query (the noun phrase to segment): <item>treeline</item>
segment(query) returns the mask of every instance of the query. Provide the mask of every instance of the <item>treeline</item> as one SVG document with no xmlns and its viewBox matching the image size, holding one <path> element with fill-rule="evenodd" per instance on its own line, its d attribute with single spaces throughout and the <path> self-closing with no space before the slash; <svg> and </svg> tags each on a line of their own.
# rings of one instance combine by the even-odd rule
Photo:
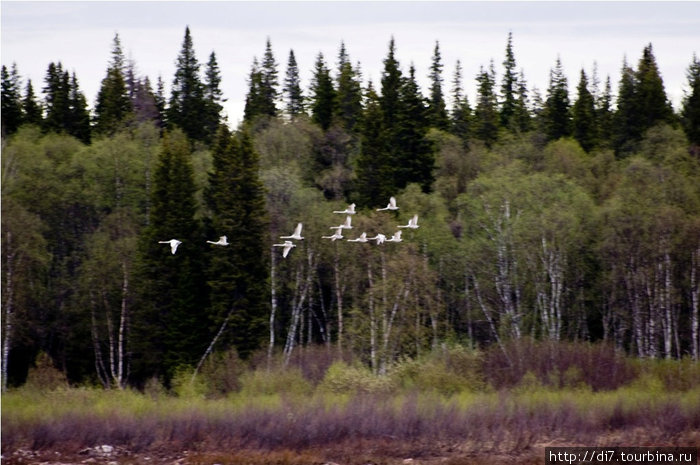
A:
<svg viewBox="0 0 700 465">
<path fill-rule="evenodd" d="M 168 384 L 179 368 L 197 369 L 209 355 L 234 350 L 245 359 L 260 350 L 281 351 L 287 361 L 298 345 L 325 344 L 341 353 L 351 352 L 380 374 L 400 358 L 416 356 L 444 343 L 497 344 L 528 337 L 556 340 L 606 340 L 641 357 L 700 357 L 700 159 L 700 63 L 694 55 L 688 70 L 688 90 L 678 113 L 668 101 L 651 45 L 645 46 L 636 68 L 623 63 L 616 97 L 610 82 L 582 69 L 573 99 L 561 60 L 556 61 L 545 97 L 529 87 L 517 64 L 509 34 L 500 79 L 492 62 L 477 72 L 477 101 L 467 101 L 459 62 L 446 97 L 439 43 L 435 44 L 427 96 L 419 88 L 413 66 L 403 70 L 392 38 L 379 84 L 365 81 L 342 43 L 334 70 L 319 53 L 309 89 L 303 91 L 293 50 L 283 80 L 269 40 L 261 60 L 253 60 L 243 122 L 234 132 L 222 120 L 221 74 L 213 51 L 203 70 L 194 53 L 191 34 L 187 28 L 168 100 L 160 77 L 155 88 L 124 59 L 118 35 L 93 109 L 89 110 L 76 78 L 59 63 L 49 64 L 41 103 L 30 81 L 23 85 L 17 67 L 2 69 L 3 193 L 2 231 L 3 383 L 21 384 L 38 353 L 45 352 L 72 381 L 92 380 L 106 386 L 142 385 L 155 377 Z M 418 213 L 421 228 L 404 233 L 404 243 L 378 246 L 320 239 L 343 218 L 332 213 L 351 202 L 359 206 L 350 233 L 388 234 Z M 300 222 L 305 237 L 285 260 L 272 244 Z M 375 212 L 394 194 L 400 208 L 397 213 Z M 217 248 L 205 242 L 226 234 L 231 245 Z M 161 242 L 174 238 L 183 242 L 175 255 Z"/>
</svg>

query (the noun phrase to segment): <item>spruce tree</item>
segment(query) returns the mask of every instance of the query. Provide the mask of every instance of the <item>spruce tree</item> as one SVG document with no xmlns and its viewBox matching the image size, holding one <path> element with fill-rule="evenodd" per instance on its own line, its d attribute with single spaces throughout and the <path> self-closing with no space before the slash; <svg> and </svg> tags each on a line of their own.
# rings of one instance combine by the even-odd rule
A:
<svg viewBox="0 0 700 465">
<path fill-rule="evenodd" d="M 443 67 L 439 47 L 439 42 L 436 41 L 429 75 L 431 83 L 428 107 L 428 120 L 430 125 L 436 128 L 446 131 L 449 127 L 449 121 L 442 89 L 442 71 Z"/>
<path fill-rule="evenodd" d="M 261 96 L 261 114 L 273 117 L 277 116 L 277 109 L 276 105 L 278 97 L 278 74 L 277 65 L 272 50 L 270 39 L 268 38 L 266 42 L 266 46 L 260 70 L 261 74 L 260 92 Z"/>
<path fill-rule="evenodd" d="M 206 116 L 206 104 L 204 96 L 204 87 L 199 74 L 200 66 L 195 55 L 193 43 L 189 28 L 187 26 L 181 50 L 177 58 L 175 76 L 173 81 L 167 114 L 167 120 L 170 127 L 178 127 L 182 129 L 190 140 L 202 141 L 206 139 L 206 128 L 204 123 Z"/>
<path fill-rule="evenodd" d="M 158 127 L 162 126 L 162 116 L 158 107 L 157 98 L 152 88 L 149 78 L 146 77 L 142 80 L 137 80 L 136 83 L 135 93 L 132 102 L 134 116 L 135 122 L 140 123 L 150 121 L 154 122 Z"/>
<path fill-rule="evenodd" d="M 56 63 L 51 62 L 48 66 L 45 81 L 45 85 L 43 89 L 46 113 L 44 120 L 44 131 L 60 132 L 65 131 L 65 124 L 68 120 L 69 108 L 69 94 L 70 90 L 68 73 L 63 70 L 63 66 L 60 62 Z"/>
<path fill-rule="evenodd" d="M 116 34 L 113 41 L 112 57 L 107 70 L 105 78 L 101 81 L 101 86 L 96 99 L 94 124 L 96 133 L 107 134 L 112 134 L 123 126 L 125 121 L 132 111 L 132 103 L 126 84 L 124 58 L 118 33 Z"/>
<path fill-rule="evenodd" d="M 254 58 L 248 80 L 249 89 L 246 97 L 244 109 L 244 121 L 251 123 L 257 118 L 263 115 L 262 92 L 262 74 L 259 67 L 259 63 L 256 56 Z"/>
<path fill-rule="evenodd" d="M 152 376 L 161 377 L 168 383 L 177 368 L 184 366 L 192 366 L 201 356 L 208 344 L 210 319 L 204 311 L 207 307 L 205 288 L 203 258 L 203 247 L 205 243 L 197 217 L 194 176 L 191 161 L 190 143 L 182 131 L 178 129 L 164 134 L 154 176 L 149 223 L 142 232 L 140 244 L 140 257 L 138 273 L 139 301 L 133 316 L 134 365 L 136 378 L 145 379 Z M 175 238 L 182 242 L 175 254 L 171 254 L 170 245 L 158 243 Z"/>
<path fill-rule="evenodd" d="M 612 143 L 614 129 L 613 126 L 612 95 L 610 76 L 607 76 L 604 89 L 600 96 L 596 101 L 596 119 L 598 123 L 598 130 L 600 145 L 608 146 Z"/>
<path fill-rule="evenodd" d="M 223 109 L 222 103 L 225 102 L 220 86 L 221 82 L 221 75 L 215 53 L 212 51 L 210 55 L 205 69 L 204 82 L 204 118 L 203 122 L 204 128 L 204 139 L 207 143 L 211 143 L 219 127 L 221 119 L 221 113 Z"/>
<path fill-rule="evenodd" d="M 618 85 L 617 107 L 613 118 L 614 126 L 613 145 L 618 156 L 622 156 L 630 152 L 641 137 L 641 125 L 637 99 L 635 98 L 636 82 L 635 72 L 627 65 L 626 58 L 623 62 L 620 81 Z"/>
<path fill-rule="evenodd" d="M 268 312 L 268 289 L 267 282 L 268 270 L 266 244 L 268 219 L 266 215 L 263 185 L 259 177 L 259 162 L 250 137 L 246 130 L 233 137 L 223 124 L 215 139 L 213 150 L 213 169 L 209 177 L 209 185 L 205 193 L 206 202 L 211 215 L 211 237 L 226 235 L 230 244 L 226 247 L 211 246 L 207 277 L 210 297 L 212 329 L 226 328 L 221 343 L 224 347 L 233 345 L 241 356 L 246 357 L 257 348 L 264 337 Z"/>
<path fill-rule="evenodd" d="M 693 58 L 686 72 L 688 83 L 688 90 L 686 90 L 683 100 L 681 115 L 683 127 L 690 143 L 697 146 L 700 145 L 700 61 L 694 53 Z"/>
<path fill-rule="evenodd" d="M 300 81 L 299 71 L 296 59 L 293 50 L 290 50 L 287 67 L 283 90 L 286 102 L 285 108 L 287 116 L 293 120 L 304 113 L 304 101 Z"/>
<path fill-rule="evenodd" d="M 393 36 L 389 44 L 389 49 L 387 57 L 383 60 L 384 66 L 381 79 L 381 93 L 380 100 L 382 113 L 384 120 L 384 127 L 390 131 L 394 127 L 400 103 L 400 91 L 403 80 L 402 74 L 399 67 L 399 63 L 395 56 L 395 44 Z"/>
<path fill-rule="evenodd" d="M 503 60 L 504 72 L 501 87 L 500 112 L 500 122 L 501 126 L 510 130 L 516 129 L 516 125 L 514 119 L 516 111 L 517 99 L 516 95 L 518 91 L 518 82 L 516 68 L 516 62 L 514 56 L 512 42 L 512 32 L 509 32 L 504 61 Z"/>
<path fill-rule="evenodd" d="M 77 78 L 75 73 L 73 73 L 69 83 L 68 106 L 68 119 L 65 124 L 65 128 L 67 132 L 86 144 L 90 143 L 91 137 L 91 131 L 90 116 L 88 111 L 86 98 L 79 88 Z"/>
<path fill-rule="evenodd" d="M 23 117 L 21 95 L 21 85 L 16 63 L 14 63 L 10 72 L 4 64 L 1 69 L 1 93 L 2 135 L 5 136 L 14 133 L 22 123 Z"/>
<path fill-rule="evenodd" d="M 456 60 L 455 70 L 452 83 L 452 108 L 450 114 L 450 132 L 460 138 L 466 147 L 471 136 L 472 128 L 472 114 L 467 95 L 463 93 L 462 80 L 462 69 L 460 60 Z"/>
<path fill-rule="evenodd" d="M 568 89 L 568 81 L 564 73 L 562 64 L 560 58 L 557 58 L 556 65 L 550 72 L 550 81 L 543 113 L 545 130 L 548 140 L 556 140 L 562 137 L 566 137 L 571 135 L 571 113 Z"/>
<path fill-rule="evenodd" d="M 524 72 L 521 70 L 517 83 L 517 94 L 513 114 L 510 120 L 511 122 L 511 129 L 521 132 L 529 131 L 532 127 L 532 117 L 530 113 L 528 92 Z"/>
<path fill-rule="evenodd" d="M 663 81 L 660 75 L 651 44 L 645 47 L 636 72 L 635 100 L 636 100 L 640 118 L 640 133 L 642 134 L 651 127 L 660 122 L 673 123 L 673 111 L 665 93 Z"/>
<path fill-rule="evenodd" d="M 579 143 L 584 150 L 588 152 L 598 145 L 598 130 L 594 99 L 588 88 L 588 81 L 584 70 L 582 69 L 580 75 L 580 79 L 577 88 L 578 97 L 572 108 L 573 124 L 573 136 Z"/>
<path fill-rule="evenodd" d="M 165 128 L 167 124 L 166 104 L 165 89 L 164 91 L 165 85 L 161 75 L 158 76 L 156 91 L 154 95 L 156 109 L 157 109 L 159 116 L 160 127 Z"/>
<path fill-rule="evenodd" d="M 42 110 L 41 107 L 37 101 L 34 92 L 31 80 L 28 80 L 27 83 L 24 97 L 22 101 L 23 119 L 23 123 L 41 126 L 43 122 Z"/>
<path fill-rule="evenodd" d="M 359 77 L 359 64 L 357 70 L 353 68 L 343 43 L 340 43 L 338 73 L 336 80 L 336 87 L 337 91 L 334 118 L 342 127 L 349 131 L 354 131 L 362 115 L 362 89 Z"/>
<path fill-rule="evenodd" d="M 336 94 L 330 72 L 325 63 L 323 55 L 319 52 L 315 64 L 311 87 L 311 117 L 312 121 L 320 126 L 325 132 L 332 124 L 334 110 L 336 105 Z"/>
<path fill-rule="evenodd" d="M 498 138 L 499 124 L 499 118 L 496 95 L 494 90 L 495 82 L 495 72 L 492 62 L 488 71 L 481 67 L 477 78 L 478 86 L 476 107 L 474 113 L 474 133 L 475 137 L 483 141 L 487 147 L 492 146 Z"/>
</svg>

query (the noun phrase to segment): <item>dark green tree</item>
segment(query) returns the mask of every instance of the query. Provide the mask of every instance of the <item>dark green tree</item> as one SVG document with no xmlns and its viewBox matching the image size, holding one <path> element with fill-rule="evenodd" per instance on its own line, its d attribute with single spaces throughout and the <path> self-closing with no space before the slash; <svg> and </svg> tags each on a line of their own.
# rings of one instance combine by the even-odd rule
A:
<svg viewBox="0 0 700 465">
<path fill-rule="evenodd" d="M 514 111 L 512 117 L 510 118 L 511 124 L 510 128 L 520 132 L 529 131 L 532 127 L 532 116 L 529 109 L 529 99 L 527 86 L 523 70 L 521 70 L 519 78 L 517 82 L 517 89 L 516 98 L 514 104 Z"/>
<path fill-rule="evenodd" d="M 594 98 L 588 89 L 588 80 L 584 70 L 582 68 L 579 82 L 577 89 L 578 96 L 572 108 L 573 137 L 577 140 L 583 149 L 588 152 L 597 146 L 598 142 L 598 129 Z"/>
<path fill-rule="evenodd" d="M 568 90 L 568 81 L 564 73 L 561 59 L 557 58 L 555 66 L 550 72 L 550 80 L 545 103 L 543 115 L 544 121 L 544 127 L 548 140 L 556 140 L 562 137 L 566 137 L 571 135 L 571 112 L 569 95 Z"/>
<path fill-rule="evenodd" d="M 341 43 L 339 54 L 339 58 L 338 73 L 336 81 L 336 86 L 337 92 L 334 119 L 348 131 L 354 131 L 362 115 L 362 89 L 359 74 L 359 63 L 357 69 L 353 68 L 343 43 Z"/>
<path fill-rule="evenodd" d="M 694 53 L 692 61 L 686 72 L 688 83 L 688 90 L 685 91 L 681 112 L 682 124 L 689 141 L 696 146 L 700 144 L 700 61 Z"/>
<path fill-rule="evenodd" d="M 163 80 L 160 74 L 158 77 L 156 91 L 154 95 L 155 101 L 155 105 L 159 115 L 160 127 L 162 128 L 166 127 L 167 121 L 166 107 L 167 105 L 165 94 L 165 85 Z"/>
<path fill-rule="evenodd" d="M 333 86 L 333 81 L 330 75 L 330 71 L 325 63 L 323 55 L 319 53 L 316 60 L 311 85 L 311 119 L 325 131 L 330 127 L 333 121 L 333 115 L 336 104 L 336 92 Z"/>
<path fill-rule="evenodd" d="M 290 50 L 283 90 L 286 102 L 285 109 L 288 116 L 292 120 L 304 113 L 304 99 L 301 87 L 298 65 L 293 50 Z"/>
<path fill-rule="evenodd" d="M 400 104 L 400 95 L 403 79 L 398 60 L 395 58 L 395 42 L 393 36 L 389 43 L 389 49 L 387 57 L 383 60 L 384 66 L 381 78 L 381 92 L 380 101 L 384 124 L 385 129 L 390 132 L 394 127 Z"/>
<path fill-rule="evenodd" d="M 435 159 L 432 144 L 426 137 L 430 125 L 428 111 L 415 78 L 415 69 L 412 64 L 409 70 L 409 74 L 404 80 L 400 92 L 400 101 L 401 105 L 396 120 L 396 136 L 391 145 L 395 171 L 394 178 L 394 186 L 402 190 L 410 183 L 418 183 L 424 192 L 429 192 L 434 179 L 433 174 Z"/>
<path fill-rule="evenodd" d="M 439 42 L 436 41 L 431 65 L 429 78 L 431 83 L 429 100 L 428 101 L 428 120 L 430 125 L 441 130 L 448 130 L 449 126 L 449 121 L 442 89 L 442 81 L 443 83 L 442 73 L 443 65 L 441 60 L 441 56 L 439 48 Z"/>
<path fill-rule="evenodd" d="M 278 87 L 278 75 L 277 64 L 273 53 L 269 37 L 266 42 L 266 46 L 261 66 L 261 85 L 260 89 L 262 106 L 261 110 L 262 114 L 272 117 L 277 116 L 277 109 L 276 104 L 279 96 Z"/>
<path fill-rule="evenodd" d="M 158 376 L 169 382 L 177 367 L 192 366 L 206 349 L 210 332 L 205 289 L 203 254 L 205 244 L 200 225 L 197 219 L 196 190 L 191 162 L 190 143 L 182 131 L 178 129 L 164 134 L 156 168 L 154 173 L 149 224 L 142 232 L 140 240 L 140 258 L 138 266 L 139 302 L 134 308 L 133 333 L 133 345 L 135 377 L 142 381 L 153 376 Z M 179 239 L 182 243 L 173 255 L 170 245 L 158 242 Z"/>
<path fill-rule="evenodd" d="M 609 146 L 612 140 L 614 131 L 613 124 L 612 95 L 610 77 L 607 76 L 604 89 L 601 95 L 596 100 L 596 117 L 598 124 L 598 132 L 601 145 Z"/>
<path fill-rule="evenodd" d="M 222 326 L 226 329 L 221 344 L 229 347 L 233 345 L 241 356 L 246 357 L 258 348 L 264 338 L 269 311 L 268 302 L 268 258 L 266 242 L 268 228 L 263 185 L 259 177 L 259 158 L 252 145 L 252 140 L 246 130 L 233 137 L 226 127 L 222 126 L 217 134 L 213 149 L 213 169 L 209 177 L 209 185 L 205 193 L 206 204 L 211 214 L 211 237 L 226 235 L 230 245 L 225 247 L 211 246 L 207 277 L 210 296 L 212 323 L 212 337 Z"/>
<path fill-rule="evenodd" d="M 651 44 L 645 47 L 636 72 L 635 98 L 640 119 L 640 128 L 641 134 L 659 122 L 672 123 L 674 117 L 672 108 L 665 92 L 662 78 L 661 78 Z"/>
<path fill-rule="evenodd" d="M 22 101 L 23 123 L 41 126 L 43 122 L 42 109 L 36 99 L 31 81 L 32 80 L 28 80 L 27 83 L 24 97 Z"/>
<path fill-rule="evenodd" d="M 465 146 L 467 145 L 472 133 L 472 112 L 469 104 L 467 95 L 463 93 L 462 80 L 462 68 L 460 60 L 457 59 L 452 84 L 452 108 L 450 114 L 450 132 L 460 138 Z"/>
<path fill-rule="evenodd" d="M 69 106 L 69 78 L 68 73 L 64 71 L 61 63 L 52 63 L 49 64 L 45 78 L 45 85 L 43 89 L 45 106 L 44 131 L 60 132 L 65 131 L 65 124 L 68 120 Z"/>
<path fill-rule="evenodd" d="M 499 127 L 499 115 L 497 105 L 497 98 L 494 90 L 495 82 L 495 72 L 492 62 L 488 70 L 486 70 L 482 66 L 476 79 L 478 84 L 476 107 L 474 113 L 474 133 L 475 137 L 481 140 L 489 147 L 495 143 L 498 137 Z"/>
<path fill-rule="evenodd" d="M 69 83 L 68 106 L 68 119 L 66 123 L 66 131 L 88 145 L 91 139 L 91 130 L 90 117 L 87 106 L 87 102 L 84 94 L 80 91 L 78 81 L 75 73 L 73 73 Z"/>
<path fill-rule="evenodd" d="M 512 131 L 517 126 L 514 120 L 516 111 L 518 87 L 518 78 L 516 68 L 516 63 L 513 50 L 512 41 L 512 32 L 509 32 L 508 37 L 504 62 L 503 60 L 504 72 L 501 85 L 500 104 L 500 122 L 501 126 Z"/>
<path fill-rule="evenodd" d="M 248 79 L 249 90 L 246 96 L 244 111 L 244 120 L 250 123 L 263 114 L 262 75 L 257 57 L 254 57 L 250 73 Z"/>
<path fill-rule="evenodd" d="M 225 102 L 220 86 L 221 84 L 221 75 L 215 52 L 211 52 L 205 69 L 204 82 L 204 106 L 205 106 L 203 123 L 205 132 L 204 136 L 204 140 L 209 143 L 212 141 L 219 127 L 221 119 L 221 113 L 223 109 L 222 103 Z"/>
<path fill-rule="evenodd" d="M 118 33 L 113 39 L 112 57 L 96 99 L 94 123 L 96 132 L 102 134 L 111 134 L 122 128 L 126 120 L 133 110 L 131 98 L 126 83 L 124 58 Z"/>
<path fill-rule="evenodd" d="M 19 127 L 22 123 L 23 118 L 21 94 L 21 85 L 16 63 L 14 63 L 10 72 L 4 64 L 1 69 L 1 103 L 2 125 L 2 135 L 5 136 L 16 132 Z"/>
<path fill-rule="evenodd" d="M 630 152 L 636 143 L 641 137 L 641 126 L 638 103 L 635 97 L 636 79 L 633 69 L 627 65 L 626 58 L 623 62 L 620 81 L 618 85 L 618 92 L 613 122 L 614 131 L 613 138 L 613 145 L 618 156 L 621 156 Z"/>
<path fill-rule="evenodd" d="M 186 27 L 184 39 L 180 53 L 177 58 L 175 76 L 173 81 L 167 114 L 167 122 L 170 127 L 179 127 L 183 130 L 190 140 L 206 141 L 206 128 L 204 123 L 206 116 L 207 107 L 204 95 L 204 85 L 199 76 L 200 66 L 196 57 L 190 32 L 189 27 Z"/>
</svg>

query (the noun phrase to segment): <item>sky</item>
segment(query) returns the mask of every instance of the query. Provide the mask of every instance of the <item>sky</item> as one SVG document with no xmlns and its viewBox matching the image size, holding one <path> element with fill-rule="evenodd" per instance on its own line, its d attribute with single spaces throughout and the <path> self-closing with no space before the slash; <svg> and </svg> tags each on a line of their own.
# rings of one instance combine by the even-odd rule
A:
<svg viewBox="0 0 700 465">
<path fill-rule="evenodd" d="M 242 119 L 248 77 L 254 57 L 262 58 L 266 40 L 270 39 L 282 82 L 290 50 L 294 50 L 304 89 L 308 89 L 316 56 L 322 52 L 328 65 L 335 71 L 339 47 L 343 41 L 352 63 L 360 63 L 365 84 L 370 78 L 377 89 L 390 38 L 394 37 L 397 57 L 404 72 L 413 64 L 424 94 L 428 95 L 428 75 L 435 44 L 439 42 L 443 65 L 444 93 L 450 94 L 456 60 L 462 61 L 463 86 L 471 103 L 475 100 L 477 72 L 493 60 L 499 86 L 508 34 L 513 33 L 513 48 L 518 69 L 522 69 L 530 90 L 536 87 L 544 97 L 549 81 L 549 73 L 559 56 L 569 81 L 569 90 L 573 101 L 582 68 L 590 78 L 595 65 L 601 82 L 609 75 L 615 92 L 624 58 L 635 68 L 645 46 L 651 42 L 669 98 L 677 109 L 687 88 L 686 72 L 694 53 L 700 56 L 700 1 L 671 2 L 646 2 L 460 1 L 310 1 L 218 1 L 202 2 L 180 1 L 37 1 L 0 1 L 0 56 L 2 65 L 16 64 L 21 78 L 31 80 L 38 97 L 50 62 L 61 62 L 66 70 L 74 72 L 91 108 L 109 63 L 114 36 L 118 32 L 126 58 L 134 61 L 138 76 L 148 76 L 154 84 L 160 75 L 166 85 L 166 98 L 175 73 L 175 63 L 182 46 L 185 28 L 189 25 L 197 58 L 203 69 L 211 52 L 215 52 L 221 72 L 226 115 L 233 126 Z"/>
</svg>

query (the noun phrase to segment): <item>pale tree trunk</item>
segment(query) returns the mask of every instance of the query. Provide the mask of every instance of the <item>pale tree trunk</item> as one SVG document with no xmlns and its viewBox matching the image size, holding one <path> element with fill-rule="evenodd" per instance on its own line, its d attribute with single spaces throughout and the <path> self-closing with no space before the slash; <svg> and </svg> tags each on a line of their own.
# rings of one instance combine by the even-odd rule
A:
<svg viewBox="0 0 700 465">
<path fill-rule="evenodd" d="M 334 269 L 335 287 L 337 311 L 337 346 L 339 355 L 342 355 L 343 349 L 343 334 L 344 330 L 343 315 L 343 289 L 341 286 L 341 282 L 338 250 L 336 244 L 334 262 Z"/>
<path fill-rule="evenodd" d="M 303 266 L 300 264 L 297 271 L 296 286 L 296 292 L 293 301 L 292 318 L 290 323 L 290 327 L 284 351 L 284 363 L 286 367 L 290 360 L 292 352 L 296 344 L 297 332 L 301 316 L 302 310 L 312 283 L 314 263 L 313 262 L 313 251 L 307 252 L 307 260 L 308 264 L 307 268 L 306 277 L 302 285 Z"/>
<path fill-rule="evenodd" d="M 368 260 L 367 270 L 368 276 L 368 303 L 370 319 L 370 356 L 372 373 L 377 374 L 378 370 L 377 363 L 377 357 L 376 336 L 377 326 L 374 302 L 374 284 L 371 264 Z"/>
<path fill-rule="evenodd" d="M 268 369 L 270 369 L 275 340 L 275 320 L 277 308 L 276 287 L 276 268 L 275 251 L 274 247 L 271 247 L 271 269 L 270 274 L 271 296 L 271 309 L 269 321 L 269 342 L 267 356 Z"/>
<path fill-rule="evenodd" d="M 120 389 L 124 389 L 126 386 L 126 330 L 128 310 L 127 301 L 129 293 L 129 278 L 126 263 L 122 262 L 122 288 L 121 309 L 117 349 L 117 376 L 115 380 Z"/>
<path fill-rule="evenodd" d="M 215 345 L 219 338 L 223 333 L 233 313 L 235 307 L 232 306 L 219 329 L 217 333 L 210 343 L 202 357 L 200 359 L 197 366 L 194 371 L 190 381 L 191 385 L 195 380 L 197 375 L 204 363 L 206 359 L 212 352 Z"/>
<path fill-rule="evenodd" d="M 5 246 L 7 254 L 5 269 L 4 271 L 6 280 L 4 292 L 5 293 L 3 334 L 2 349 L 2 392 L 6 392 L 7 384 L 9 354 L 13 337 L 14 323 L 14 275 L 13 275 L 17 253 L 13 251 L 12 236 L 11 232 L 7 230 L 6 235 L 7 242 Z"/>
<path fill-rule="evenodd" d="M 410 294 L 409 277 L 404 282 L 401 289 L 397 293 L 390 313 L 388 315 L 386 307 L 384 310 L 382 330 L 382 358 L 380 366 L 380 374 L 386 374 L 391 357 L 389 346 L 391 339 L 391 335 L 395 319 L 398 312 L 402 307 L 401 302 L 406 300 Z"/>
</svg>

